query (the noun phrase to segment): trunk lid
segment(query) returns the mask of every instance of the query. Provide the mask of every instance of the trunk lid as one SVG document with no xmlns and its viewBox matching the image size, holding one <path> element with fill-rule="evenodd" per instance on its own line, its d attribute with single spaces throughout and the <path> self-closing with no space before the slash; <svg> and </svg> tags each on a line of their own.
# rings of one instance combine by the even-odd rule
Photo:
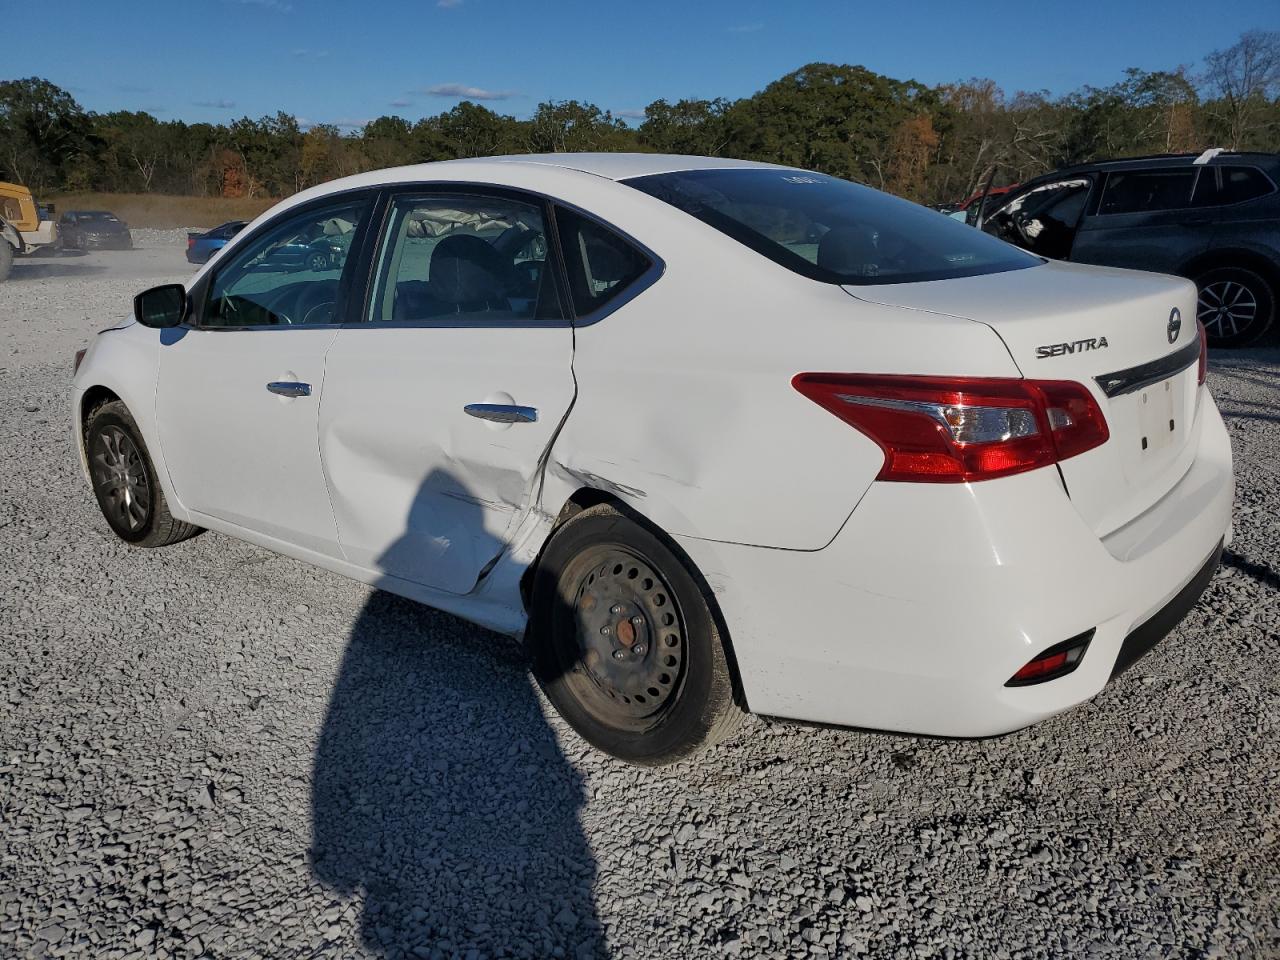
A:
<svg viewBox="0 0 1280 960">
<path fill-rule="evenodd" d="M 1198 340 L 1195 285 L 1186 280 L 1158 274 L 1049 262 L 1041 266 L 989 275 L 921 283 L 847 287 L 845 291 L 860 299 L 971 320 L 989 326 L 1000 336 L 1023 375 L 1036 380 L 1071 380 L 1087 385 L 1107 419 L 1110 438 L 1105 444 L 1059 463 L 1068 493 L 1080 513 L 1099 536 L 1105 536 L 1144 512 L 1178 482 L 1194 460 L 1198 399 Z"/>
</svg>

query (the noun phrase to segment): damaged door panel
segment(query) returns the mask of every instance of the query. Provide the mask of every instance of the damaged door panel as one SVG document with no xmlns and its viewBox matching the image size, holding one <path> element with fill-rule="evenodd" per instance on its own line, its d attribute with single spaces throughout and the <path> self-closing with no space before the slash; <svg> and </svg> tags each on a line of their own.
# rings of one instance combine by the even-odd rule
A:
<svg viewBox="0 0 1280 960">
<path fill-rule="evenodd" d="M 330 351 L 326 371 L 332 391 L 320 409 L 320 452 L 345 558 L 363 568 L 453 593 L 468 593 L 501 552 L 536 499 L 544 454 L 574 399 L 573 331 L 561 308 L 540 202 L 427 192 L 392 199 L 366 321 L 341 329 Z"/>
</svg>

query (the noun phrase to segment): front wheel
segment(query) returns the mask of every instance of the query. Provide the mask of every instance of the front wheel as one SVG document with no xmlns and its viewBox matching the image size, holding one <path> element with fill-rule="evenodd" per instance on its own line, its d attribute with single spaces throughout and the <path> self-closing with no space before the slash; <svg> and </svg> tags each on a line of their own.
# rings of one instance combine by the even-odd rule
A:
<svg viewBox="0 0 1280 960">
<path fill-rule="evenodd" d="M 728 737 L 738 727 L 744 714 L 736 701 L 726 651 L 707 593 L 681 557 L 657 535 L 605 504 L 583 511 L 562 527 L 547 546 L 534 575 L 530 637 L 535 672 L 548 698 L 571 726 L 595 747 L 631 763 L 654 766 L 676 761 Z"/>
<path fill-rule="evenodd" d="M 1210 346 L 1230 348 L 1245 346 L 1259 339 L 1272 325 L 1274 313 L 1274 298 L 1271 286 L 1265 278 L 1251 270 L 1239 267 L 1225 267 L 1208 271 L 1195 279 L 1199 290 L 1197 318 L 1204 325 Z"/>
<path fill-rule="evenodd" d="M 170 514 L 164 494 L 136 423 L 123 403 L 112 401 L 99 406 L 90 413 L 85 426 L 85 447 L 94 494 L 107 523 L 119 538 L 137 546 L 148 547 L 165 546 L 188 538 L 200 532 L 200 528 L 176 519 Z"/>
<path fill-rule="evenodd" d="M 312 272 L 322 272 L 327 271 L 330 267 L 329 258 L 326 254 L 317 252 L 309 255 L 306 262 L 308 269 Z"/>
</svg>

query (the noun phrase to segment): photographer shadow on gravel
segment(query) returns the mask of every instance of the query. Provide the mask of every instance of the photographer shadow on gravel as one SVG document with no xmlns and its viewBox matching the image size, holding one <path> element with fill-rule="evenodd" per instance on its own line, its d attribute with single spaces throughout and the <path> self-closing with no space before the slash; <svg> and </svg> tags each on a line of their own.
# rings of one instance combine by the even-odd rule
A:
<svg viewBox="0 0 1280 960">
<path fill-rule="evenodd" d="M 344 900 L 363 894 L 359 921 L 362 944 L 375 956 L 398 958 L 467 956 L 598 957 L 605 951 L 593 903 L 594 860 L 577 818 L 585 796 L 580 774 L 566 761 L 541 711 L 524 655 L 515 643 L 439 611 L 379 590 L 370 595 L 352 629 L 316 749 L 312 785 L 312 872 Z M 411 509 L 405 534 L 380 557 L 380 569 L 397 569 L 397 561 L 421 545 L 442 489 L 473 516 L 464 518 L 481 530 L 480 508 L 457 496 L 463 492 L 454 478 L 437 471 L 425 480 Z M 321 926 L 343 925 L 344 903 Z"/>
</svg>

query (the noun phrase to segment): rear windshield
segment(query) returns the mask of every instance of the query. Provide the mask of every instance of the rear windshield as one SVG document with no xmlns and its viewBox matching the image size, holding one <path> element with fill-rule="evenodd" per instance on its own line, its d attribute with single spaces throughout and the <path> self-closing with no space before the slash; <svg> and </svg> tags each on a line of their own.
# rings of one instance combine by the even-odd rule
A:
<svg viewBox="0 0 1280 960">
<path fill-rule="evenodd" d="M 794 272 L 828 283 L 863 285 L 914 282 L 972 276 L 1025 268 L 1042 263 L 1040 259 L 935 211 L 858 184 L 815 173 L 780 169 L 723 169 L 674 172 L 630 179 L 623 182 L 684 211 Z"/>
</svg>

